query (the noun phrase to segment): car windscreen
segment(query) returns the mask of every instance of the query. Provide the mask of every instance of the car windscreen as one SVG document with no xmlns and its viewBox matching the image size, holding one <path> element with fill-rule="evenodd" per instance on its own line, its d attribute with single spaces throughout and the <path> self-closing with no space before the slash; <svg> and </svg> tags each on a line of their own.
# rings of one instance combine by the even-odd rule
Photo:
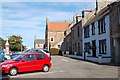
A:
<svg viewBox="0 0 120 80">
<path fill-rule="evenodd" d="M 21 55 L 16 56 L 18 57 L 13 58 L 13 60 L 17 61 L 21 59 L 24 55 L 25 54 L 21 54 Z"/>
</svg>

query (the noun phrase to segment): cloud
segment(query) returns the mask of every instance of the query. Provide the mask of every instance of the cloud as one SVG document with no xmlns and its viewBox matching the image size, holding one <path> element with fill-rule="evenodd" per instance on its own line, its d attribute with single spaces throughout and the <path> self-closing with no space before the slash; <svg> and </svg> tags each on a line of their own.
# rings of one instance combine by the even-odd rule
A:
<svg viewBox="0 0 120 80">
<path fill-rule="evenodd" d="M 95 2 L 95 0 L 5 0 L 2 2 Z"/>
<path fill-rule="evenodd" d="M 51 21 L 55 21 L 53 22 L 59 21 L 63 21 L 67 20 L 68 21 L 72 21 L 73 15 L 77 13 L 79 13 L 80 14 L 83 9 L 90 9 L 94 8 L 94 3 L 77 3 L 75 2 L 71 4 L 72 3 L 64 3 L 46 2 L 14 2 L 3 2 L 2 7 L 2 23 L 3 23 L 2 27 L 3 37 L 9 36 L 15 34 L 15 35 L 19 35 L 23 36 L 23 40 L 25 45 L 30 45 L 31 47 L 33 46 L 34 36 L 35 34 L 37 37 L 38 38 L 45 38 L 45 34 L 46 20 L 46 16 L 48 16 L 50 22 Z"/>
</svg>

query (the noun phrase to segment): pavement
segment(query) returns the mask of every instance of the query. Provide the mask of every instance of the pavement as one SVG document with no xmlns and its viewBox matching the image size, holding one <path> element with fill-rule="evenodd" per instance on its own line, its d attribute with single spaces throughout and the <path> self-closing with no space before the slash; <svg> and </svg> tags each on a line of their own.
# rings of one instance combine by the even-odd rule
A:
<svg viewBox="0 0 120 80">
<path fill-rule="evenodd" d="M 80 60 L 72 59 L 67 57 L 59 56 L 52 56 L 52 61 L 51 59 L 52 65 L 52 67 L 49 72 L 45 72 L 39 71 L 35 72 L 31 72 L 19 74 L 15 76 L 3 75 L 3 78 L 7 77 L 12 78 L 118 78 L 118 68 L 117 66 L 101 65 L 93 63 Z"/>
</svg>

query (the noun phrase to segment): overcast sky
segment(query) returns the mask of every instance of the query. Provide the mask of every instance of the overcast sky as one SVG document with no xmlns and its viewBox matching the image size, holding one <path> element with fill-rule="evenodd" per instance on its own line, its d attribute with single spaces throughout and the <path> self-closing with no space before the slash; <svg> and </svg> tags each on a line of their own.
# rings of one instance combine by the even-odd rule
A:
<svg viewBox="0 0 120 80">
<path fill-rule="evenodd" d="M 0 34 L 3 38 L 7 38 L 6 37 L 14 34 L 15 35 L 19 35 L 23 37 L 23 41 L 24 45 L 28 46 L 33 47 L 34 38 L 35 34 L 39 39 L 43 39 L 45 38 L 46 16 L 48 16 L 49 20 L 50 21 L 54 22 L 59 21 L 72 21 L 73 15 L 77 14 L 76 13 L 81 15 L 81 11 L 87 9 L 94 9 L 95 7 L 95 2 L 62 2 L 29 2 L 20 2 L 17 0 L 15 1 L 17 2 L 2 2 L 2 7 L 0 4 L 0 12 L 2 12 L 2 19 L 0 21 L 2 20 L 1 31 L 2 31 L 2 35 Z M 55 0 L 51 0 L 53 1 Z"/>
</svg>

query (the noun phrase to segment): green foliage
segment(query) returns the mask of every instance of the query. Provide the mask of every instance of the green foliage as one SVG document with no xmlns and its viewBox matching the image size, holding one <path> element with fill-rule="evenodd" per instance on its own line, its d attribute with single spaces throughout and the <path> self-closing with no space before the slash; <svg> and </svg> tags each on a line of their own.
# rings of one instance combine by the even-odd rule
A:
<svg viewBox="0 0 120 80">
<path fill-rule="evenodd" d="M 5 47 L 5 40 L 4 39 L 0 37 L 0 49 L 4 49 Z"/>
<path fill-rule="evenodd" d="M 10 50 L 13 51 L 21 51 L 21 47 L 23 51 L 24 47 L 22 43 L 23 41 L 22 42 L 22 37 L 20 36 L 13 35 L 9 37 L 9 45 L 10 43 L 9 47 L 10 45 Z"/>
<path fill-rule="evenodd" d="M 59 49 L 55 48 L 52 48 L 50 49 L 51 55 L 58 55 L 59 53 Z"/>
</svg>

